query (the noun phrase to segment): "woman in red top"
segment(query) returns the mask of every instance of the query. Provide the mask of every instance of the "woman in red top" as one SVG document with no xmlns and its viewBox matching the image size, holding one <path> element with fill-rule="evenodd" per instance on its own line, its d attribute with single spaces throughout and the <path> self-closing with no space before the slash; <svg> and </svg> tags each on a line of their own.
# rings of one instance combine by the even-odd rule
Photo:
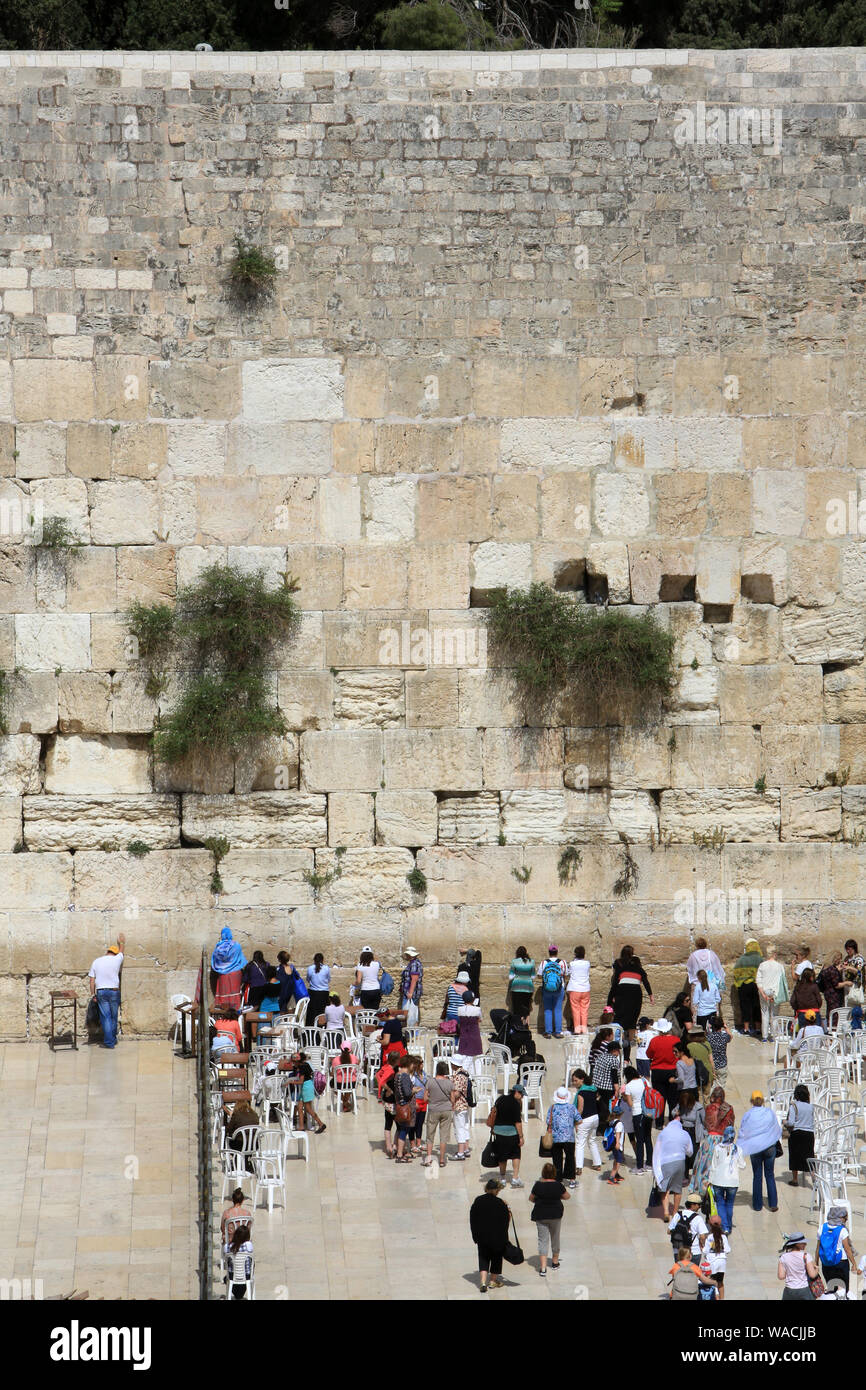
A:
<svg viewBox="0 0 866 1390">
<path fill-rule="evenodd" d="M 677 1056 L 675 1050 L 677 1040 L 671 1032 L 663 1032 L 652 1038 L 647 1047 L 647 1053 L 651 1068 L 651 1085 L 665 1097 L 670 1118 L 676 1105 L 677 1094 L 676 1077 Z M 657 1128 L 662 1128 L 662 1120 L 656 1120 Z"/>
</svg>

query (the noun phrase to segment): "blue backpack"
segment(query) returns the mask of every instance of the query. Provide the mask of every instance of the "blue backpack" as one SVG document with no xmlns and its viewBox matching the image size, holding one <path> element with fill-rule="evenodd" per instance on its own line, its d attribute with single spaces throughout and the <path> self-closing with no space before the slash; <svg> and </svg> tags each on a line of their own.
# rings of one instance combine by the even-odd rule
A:
<svg viewBox="0 0 866 1390">
<path fill-rule="evenodd" d="M 380 991 L 382 996 L 386 996 L 392 994 L 394 989 L 394 978 L 386 971 L 383 969 L 379 984 Z"/>
<path fill-rule="evenodd" d="M 819 1259 L 822 1264 L 828 1266 L 836 1265 L 842 1257 L 842 1243 L 840 1237 L 842 1226 L 831 1227 L 826 1222 L 821 1231 L 819 1241 Z"/>
<path fill-rule="evenodd" d="M 551 993 L 558 993 L 562 989 L 563 983 L 561 969 L 558 961 L 548 961 L 544 967 L 542 978 L 543 987 L 546 992 Z"/>
<path fill-rule="evenodd" d="M 605 1130 L 603 1138 L 603 1148 L 605 1152 L 610 1153 L 616 1148 L 616 1127 L 614 1122 L 611 1122 Z"/>
</svg>

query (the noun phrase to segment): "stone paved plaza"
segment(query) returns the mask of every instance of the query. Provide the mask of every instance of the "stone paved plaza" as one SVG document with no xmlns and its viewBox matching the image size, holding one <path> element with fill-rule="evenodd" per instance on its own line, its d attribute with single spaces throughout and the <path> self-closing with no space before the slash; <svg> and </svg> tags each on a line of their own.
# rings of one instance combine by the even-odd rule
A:
<svg viewBox="0 0 866 1390">
<path fill-rule="evenodd" d="M 97 1046 L 51 1052 L 44 1043 L 0 1046 L 0 1081 L 7 1118 L 0 1142 L 5 1207 L 9 1217 L 0 1236 L 0 1277 L 41 1280 L 44 1298 L 88 1290 L 91 1298 L 197 1299 L 195 1088 L 193 1064 L 175 1057 L 167 1041 L 122 1041 L 111 1054 Z"/>
<path fill-rule="evenodd" d="M 253 1225 L 257 1299 L 343 1299 L 402 1298 L 428 1300 L 478 1298 L 475 1250 L 469 1235 L 468 1209 L 487 1175 L 477 1158 L 489 1132 L 483 1120 L 474 1126 L 473 1155 L 466 1163 L 449 1162 L 447 1168 L 397 1167 L 383 1156 L 383 1110 L 374 1100 L 360 1102 L 358 1116 L 327 1113 L 323 1097 L 318 1109 L 329 1128 L 319 1139 L 310 1134 L 310 1163 L 290 1157 L 287 1166 L 287 1211 L 259 1206 Z M 506 1287 L 491 1297 L 519 1300 L 653 1300 L 662 1294 L 673 1256 L 664 1223 L 644 1216 L 651 1178 L 632 1176 L 633 1154 L 627 1149 L 628 1178 L 617 1190 L 606 1185 L 607 1160 L 600 1175 L 586 1167 L 578 1189 L 571 1194 L 563 1224 L 562 1269 L 541 1280 L 527 1193 L 542 1168 L 537 1149 L 542 1125 L 532 1119 L 526 1130 L 525 1189 L 502 1191 L 514 1214 L 527 1261 L 515 1270 L 505 1266 Z M 775 1276 L 782 1233 L 801 1228 L 814 1243 L 817 1227 L 809 1222 L 810 1190 L 788 1188 L 787 1151 L 776 1167 L 779 1196 L 778 1214 L 751 1212 L 751 1166 L 747 1160 L 737 1201 L 726 1279 L 727 1300 L 779 1300 L 782 1287 Z M 736 1036 L 729 1050 L 729 1083 L 725 1091 L 736 1112 L 737 1128 L 756 1086 L 764 1089 L 772 1068 L 772 1049 Z M 563 1044 L 540 1040 L 552 1082 L 545 1089 L 546 1104 L 563 1076 Z M 863 1189 L 853 1186 L 855 1246 L 861 1236 Z"/>
</svg>

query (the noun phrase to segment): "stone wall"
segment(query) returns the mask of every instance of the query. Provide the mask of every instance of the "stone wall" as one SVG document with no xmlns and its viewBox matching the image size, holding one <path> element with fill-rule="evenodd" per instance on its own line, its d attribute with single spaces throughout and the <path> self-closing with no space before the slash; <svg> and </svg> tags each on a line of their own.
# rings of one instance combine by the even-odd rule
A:
<svg viewBox="0 0 866 1390">
<path fill-rule="evenodd" d="M 247 949 L 289 946 L 302 964 L 319 948 L 345 971 L 368 938 L 392 969 L 407 943 L 427 962 L 431 1018 L 460 946 L 481 946 L 492 1005 L 514 946 L 587 945 L 599 996 L 618 945 L 638 945 L 661 997 L 678 988 L 691 939 L 704 929 L 728 961 L 749 932 L 825 952 L 858 929 L 866 896 L 866 679 L 863 661 L 866 554 L 858 513 L 866 466 L 862 52 L 789 52 L 445 54 L 0 54 L 0 297 L 0 655 L 9 735 L 0 739 L 1 1031 L 12 1037 L 44 1033 L 48 989 L 73 983 L 120 928 L 129 936 L 125 1015 L 128 1031 L 161 1032 L 171 992 L 191 987 L 199 949 L 227 921 Z M 148 737 L 157 711 L 126 638 L 123 614 L 131 600 L 169 600 L 211 560 L 297 574 L 305 624 L 272 679 L 290 733 L 229 766 L 154 768 Z M 679 681 L 662 727 L 637 731 L 560 712 L 539 728 L 502 671 L 487 668 L 482 603 L 491 586 L 535 579 L 653 612 L 675 633 Z M 223 289 L 236 233 L 270 247 L 280 268 L 274 302 L 250 314 L 231 308 Z M 86 546 L 77 558 L 52 557 L 23 534 L 32 515 L 66 518 Z M 212 900 L 207 835 L 230 839 L 221 900 Z M 625 834 L 640 875 L 632 895 L 616 894 Z M 342 845 L 342 874 L 314 900 L 304 872 L 331 868 Z M 561 885 L 557 862 L 566 842 L 583 850 L 573 883 Z M 416 864 L 427 876 L 428 896 L 413 895 L 405 876 Z"/>
</svg>

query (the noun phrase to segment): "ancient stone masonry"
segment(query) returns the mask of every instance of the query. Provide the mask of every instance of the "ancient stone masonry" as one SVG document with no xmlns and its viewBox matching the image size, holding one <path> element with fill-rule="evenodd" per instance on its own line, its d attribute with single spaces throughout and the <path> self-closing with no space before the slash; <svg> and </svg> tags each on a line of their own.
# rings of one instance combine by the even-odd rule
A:
<svg viewBox="0 0 866 1390">
<path fill-rule="evenodd" d="M 863 170 L 865 54 L 827 51 L 455 54 L 0 54 L 0 332 L 0 655 L 7 734 L 0 738 L 0 1030 L 9 1037 L 44 1032 L 48 990 L 75 980 L 120 928 L 130 937 L 123 1013 L 128 1031 L 164 1031 L 169 995 L 192 985 L 199 949 L 227 921 L 247 949 L 289 947 L 303 965 L 321 948 L 342 983 L 368 938 L 392 970 L 407 943 L 422 951 L 432 1018 L 461 945 L 483 948 L 488 1006 L 500 1001 L 513 948 L 586 945 L 599 997 L 618 945 L 638 945 L 663 1004 L 680 983 L 690 940 L 704 930 L 729 962 L 748 933 L 824 952 L 863 926 L 866 831 L 866 344 Z M 131 601 L 166 602 L 213 560 L 299 576 L 303 626 L 271 677 L 288 733 L 221 766 L 155 767 L 149 739 L 157 711 L 123 621 Z M 541 727 L 487 651 L 483 607 L 491 588 L 539 580 L 655 616 L 675 634 L 678 684 L 659 728 L 576 725 L 565 711 Z M 235 235 L 264 248 L 279 268 L 274 299 L 242 313 L 225 296 Z M 73 555 L 36 543 L 47 520 L 61 517 L 84 547 Z M 207 838 L 230 840 L 215 904 Z M 616 892 L 627 853 L 638 869 L 633 892 Z M 582 851 L 568 876 L 558 866 L 568 844 Z"/>
</svg>

